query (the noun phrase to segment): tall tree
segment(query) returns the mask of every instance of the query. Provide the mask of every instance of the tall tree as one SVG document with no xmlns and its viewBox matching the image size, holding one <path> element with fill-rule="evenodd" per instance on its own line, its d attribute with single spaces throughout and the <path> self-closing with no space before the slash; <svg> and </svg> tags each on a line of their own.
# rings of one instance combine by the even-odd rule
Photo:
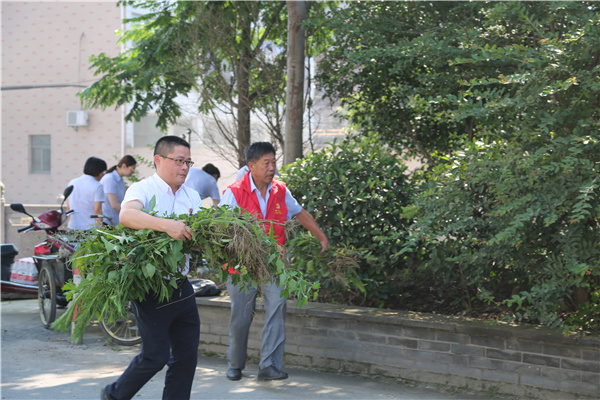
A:
<svg viewBox="0 0 600 400">
<path fill-rule="evenodd" d="M 284 160 L 284 164 L 289 164 L 298 158 L 302 158 L 302 141 L 304 106 L 304 98 L 305 76 L 304 72 L 305 66 L 305 49 L 306 33 L 302 25 L 308 16 L 309 4 L 307 1 L 288 1 L 288 50 L 287 71 L 288 75 L 286 95 L 286 107 L 287 105 L 285 132 L 286 144 Z"/>
<path fill-rule="evenodd" d="M 589 57 L 580 67 L 595 68 L 598 56 L 593 47 L 584 51 L 581 38 L 565 40 L 562 36 L 577 35 L 569 30 L 574 21 L 593 28 L 596 20 L 590 22 L 575 16 L 576 12 L 595 15 L 597 6 L 594 2 L 563 3 L 559 2 L 528 2 L 509 5 L 503 2 L 351 2 L 334 14 L 325 24 L 335 32 L 336 42 L 324 54 L 319 64 L 320 72 L 317 78 L 328 96 L 335 100 L 340 99 L 350 112 L 349 117 L 357 126 L 380 133 L 391 143 L 420 157 L 430 165 L 436 164 L 435 154 L 442 154 L 461 145 L 463 140 L 485 139 L 502 131 L 507 132 L 505 127 L 526 122 L 535 125 L 545 113 L 553 114 L 553 102 L 539 102 L 536 108 L 523 108 L 524 101 L 561 98 L 556 90 L 577 86 L 576 82 L 567 80 L 559 68 L 551 73 L 542 71 L 544 67 L 559 59 L 568 65 L 576 58 Z M 561 47 L 569 43 L 565 53 Z M 547 23 L 544 27 L 533 25 Z"/>
<path fill-rule="evenodd" d="M 158 127 L 164 129 L 183 114 L 178 97 L 198 93 L 197 112 L 212 116 L 219 131 L 220 141 L 225 141 L 236 154 L 236 163 L 239 167 L 245 163 L 244 153 L 251 140 L 251 114 L 255 110 L 270 122 L 266 124 L 275 142 L 283 147 L 283 136 L 281 132 L 282 105 L 285 82 L 286 28 L 285 2 L 259 2 L 211 1 L 197 2 L 181 1 L 176 2 L 148 1 L 126 3 L 144 10 L 147 14 L 125 21 L 132 25 L 122 36 L 121 43 L 135 43 L 119 56 L 111 58 L 102 53 L 92 58 L 92 67 L 101 78 L 80 94 L 88 107 L 106 107 L 116 105 L 129 104 L 126 120 L 138 119 L 153 111 L 158 115 Z"/>
<path fill-rule="evenodd" d="M 414 220 L 409 239 L 400 231 L 397 237 L 406 247 L 396 255 L 422 254 L 427 277 L 438 281 L 439 297 L 462 300 L 469 311 L 475 301 L 513 306 L 515 318 L 559 327 L 565 317 L 579 323 L 598 326 L 600 283 L 600 79 L 600 8 L 596 1 L 573 2 L 350 2 L 327 22 L 339 41 L 322 57 L 320 78 L 329 96 L 342 99 L 354 123 L 365 131 L 383 134 L 386 142 L 422 157 L 430 166 L 422 175 L 422 191 L 403 215 Z"/>
</svg>

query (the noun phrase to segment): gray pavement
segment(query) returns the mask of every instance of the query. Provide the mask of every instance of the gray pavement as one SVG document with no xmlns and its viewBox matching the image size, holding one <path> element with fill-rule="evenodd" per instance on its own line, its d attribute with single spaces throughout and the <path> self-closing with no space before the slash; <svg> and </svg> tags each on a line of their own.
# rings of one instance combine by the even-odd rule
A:
<svg viewBox="0 0 600 400">
<path fill-rule="evenodd" d="M 107 343 L 103 334 L 97 323 L 93 323 L 87 328 L 82 345 L 71 345 L 68 334 L 44 329 L 40 323 L 36 300 L 13 300 L 0 303 L 1 323 L 1 378 L 0 391 L 2 399 L 98 399 L 101 387 L 115 380 L 139 351 L 139 346 L 121 347 Z M 290 375 L 288 380 L 263 383 L 256 382 L 257 365 L 248 366 L 241 381 L 231 382 L 225 378 L 227 367 L 226 360 L 215 357 L 200 357 L 197 368 L 191 399 L 409 399 L 476 399 L 487 397 L 480 394 L 461 393 L 420 386 L 404 386 L 384 383 L 353 377 L 335 375 L 294 368 L 284 368 Z M 164 376 L 164 370 L 158 374 L 137 394 L 136 399 L 161 399 Z"/>
</svg>

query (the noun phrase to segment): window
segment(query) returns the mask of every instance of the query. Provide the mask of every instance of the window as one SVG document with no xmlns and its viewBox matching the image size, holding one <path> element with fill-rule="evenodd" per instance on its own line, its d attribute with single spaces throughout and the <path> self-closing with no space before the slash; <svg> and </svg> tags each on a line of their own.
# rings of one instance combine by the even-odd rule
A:
<svg viewBox="0 0 600 400">
<path fill-rule="evenodd" d="M 49 174 L 51 171 L 51 135 L 30 135 L 31 160 L 30 169 L 31 173 L 36 174 Z"/>
</svg>

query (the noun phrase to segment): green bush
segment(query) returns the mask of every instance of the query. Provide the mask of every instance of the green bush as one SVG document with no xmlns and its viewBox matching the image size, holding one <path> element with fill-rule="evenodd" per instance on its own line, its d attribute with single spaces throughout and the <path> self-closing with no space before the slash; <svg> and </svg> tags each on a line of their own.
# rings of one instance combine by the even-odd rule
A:
<svg viewBox="0 0 600 400">
<path fill-rule="evenodd" d="M 402 208 L 408 204 L 411 197 L 411 187 L 407 182 L 406 167 L 395 152 L 376 138 L 377 137 L 348 138 L 339 144 L 335 142 L 327 149 L 311 154 L 282 169 L 282 177 L 295 197 L 316 219 L 335 247 L 360 251 L 363 257 L 355 271 L 359 280 L 352 280 L 351 289 L 361 289 L 359 281 L 364 284 L 370 303 L 382 306 L 384 301 L 394 289 L 390 287 L 390 276 L 403 267 L 404 259 L 391 257 L 400 251 L 408 222 L 401 215 Z M 318 266 L 307 257 L 305 242 L 298 247 L 298 242 L 291 241 L 290 246 L 292 253 L 296 245 L 296 265 L 309 270 L 319 279 L 332 273 Z"/>
<path fill-rule="evenodd" d="M 406 209 L 407 217 L 416 216 L 416 223 L 411 227 L 412 235 L 401 253 L 419 251 L 426 255 L 425 264 L 431 274 L 443 280 L 445 294 L 463 301 L 465 308 L 471 309 L 476 301 L 511 306 L 518 321 L 540 322 L 563 331 L 594 327 L 578 322 L 598 318 L 598 310 L 575 296 L 576 290 L 588 297 L 597 292 L 600 273 L 600 184 L 598 158 L 600 143 L 595 137 L 573 136 L 555 138 L 531 152 L 524 151 L 518 142 L 471 143 L 429 173 L 426 185 L 412 206 Z"/>
</svg>

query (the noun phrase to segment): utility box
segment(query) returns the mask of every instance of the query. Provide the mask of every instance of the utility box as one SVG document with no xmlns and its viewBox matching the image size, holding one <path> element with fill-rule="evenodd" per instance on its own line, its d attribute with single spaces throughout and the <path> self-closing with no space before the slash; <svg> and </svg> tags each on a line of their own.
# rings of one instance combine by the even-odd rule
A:
<svg viewBox="0 0 600 400">
<path fill-rule="evenodd" d="M 66 119 L 67 121 L 67 126 L 75 127 L 88 126 L 89 122 L 89 115 L 88 111 L 80 110 L 68 110 Z"/>
</svg>

